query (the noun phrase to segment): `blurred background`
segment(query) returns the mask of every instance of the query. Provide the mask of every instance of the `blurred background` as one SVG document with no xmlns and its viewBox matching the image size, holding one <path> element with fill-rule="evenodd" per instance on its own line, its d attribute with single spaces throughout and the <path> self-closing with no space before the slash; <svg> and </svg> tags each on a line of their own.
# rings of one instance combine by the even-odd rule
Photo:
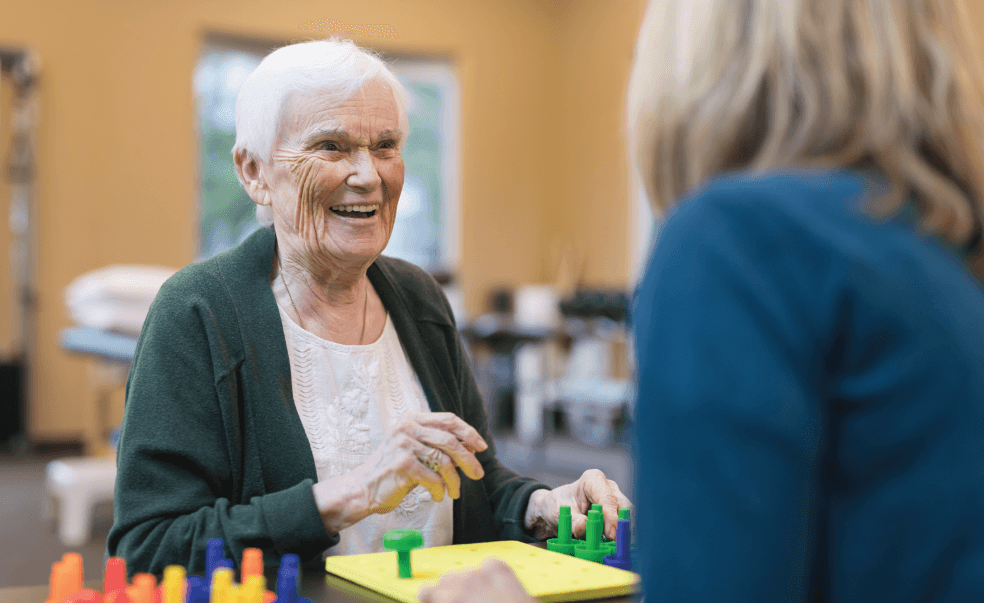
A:
<svg viewBox="0 0 984 603">
<path fill-rule="evenodd" d="M 0 16 L 0 523 L 0 587 L 45 584 L 51 563 L 70 550 L 83 552 L 87 568 L 100 568 L 111 512 L 114 442 L 123 411 L 123 388 L 138 329 L 158 287 L 173 271 L 233 246 L 255 229 L 252 204 L 235 180 L 230 154 L 237 88 L 268 51 L 282 44 L 338 34 L 381 52 L 410 91 L 410 138 L 404 154 L 407 175 L 393 237 L 385 253 L 407 259 L 433 272 L 449 295 L 489 410 L 489 420 L 504 463 L 554 486 L 574 480 L 587 468 L 601 468 L 631 496 L 631 344 L 625 332 L 632 286 L 651 242 L 652 219 L 624 158 L 623 99 L 644 0 L 367 0 L 360 2 L 185 0 L 38 0 L 6 3 Z"/>
</svg>

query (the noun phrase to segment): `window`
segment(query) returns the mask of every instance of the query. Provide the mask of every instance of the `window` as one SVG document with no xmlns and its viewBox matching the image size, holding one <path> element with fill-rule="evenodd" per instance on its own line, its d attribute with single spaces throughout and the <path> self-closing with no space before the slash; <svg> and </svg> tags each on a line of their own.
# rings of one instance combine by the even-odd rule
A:
<svg viewBox="0 0 984 603">
<path fill-rule="evenodd" d="M 241 85 L 262 59 L 262 53 L 211 46 L 206 49 L 197 66 L 194 75 L 194 89 L 197 102 L 200 142 L 200 175 L 201 181 L 199 259 L 205 259 L 233 247 L 259 227 L 255 219 L 255 205 L 240 185 L 235 174 L 231 153 L 235 140 L 235 100 Z"/>
<path fill-rule="evenodd" d="M 459 140 L 460 129 L 458 87 L 453 69 L 449 64 L 437 61 L 397 60 L 390 63 L 394 72 L 407 89 L 409 130 L 408 140 L 403 153 L 406 174 L 393 233 L 385 253 L 411 262 L 434 272 L 455 270 L 458 263 L 457 219 Z"/>
<path fill-rule="evenodd" d="M 394 232 L 384 254 L 404 259 L 434 272 L 454 271 L 458 263 L 457 221 L 459 158 L 459 98 L 455 72 L 449 63 L 433 60 L 402 59 L 387 55 L 387 61 L 408 91 L 409 136 L 403 154 L 406 171 Z M 266 49 L 249 49 L 240 44 L 210 43 L 206 47 L 194 74 L 194 88 L 197 101 L 201 150 L 200 259 L 210 257 L 238 244 L 257 228 L 254 205 L 236 179 L 230 151 L 235 141 L 235 100 L 240 86 L 265 55 Z"/>
</svg>

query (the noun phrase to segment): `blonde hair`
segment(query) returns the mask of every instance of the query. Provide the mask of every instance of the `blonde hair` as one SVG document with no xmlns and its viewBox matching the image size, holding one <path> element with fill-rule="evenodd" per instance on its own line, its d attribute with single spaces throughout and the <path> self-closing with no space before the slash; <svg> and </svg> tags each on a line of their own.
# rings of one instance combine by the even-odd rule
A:
<svg viewBox="0 0 984 603">
<path fill-rule="evenodd" d="M 968 14 L 962 0 L 650 0 L 638 38 L 627 103 L 629 150 L 656 213 L 667 211 L 682 194 L 721 172 L 739 169 L 758 171 L 783 167 L 828 168 L 873 168 L 889 179 L 890 193 L 878 200 L 876 212 L 888 215 L 898 211 L 908 197 L 914 197 L 922 226 L 960 247 L 979 235 L 984 195 L 984 108 L 979 65 L 969 46 Z"/>
</svg>

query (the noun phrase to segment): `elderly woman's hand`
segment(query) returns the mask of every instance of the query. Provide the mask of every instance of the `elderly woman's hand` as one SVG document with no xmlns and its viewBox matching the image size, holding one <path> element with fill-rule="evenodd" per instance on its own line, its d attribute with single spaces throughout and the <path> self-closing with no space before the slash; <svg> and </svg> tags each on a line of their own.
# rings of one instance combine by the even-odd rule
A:
<svg viewBox="0 0 984 603">
<path fill-rule="evenodd" d="M 421 413 L 411 412 L 401 416 L 401 420 L 388 431 L 386 441 L 361 465 L 346 474 L 314 485 L 315 501 L 327 529 L 334 534 L 373 513 L 386 513 L 394 509 L 413 488 L 420 485 L 428 489 L 435 500 L 442 501 L 445 491 L 456 500 L 460 495 L 460 479 L 456 468 L 461 469 L 465 476 L 474 480 L 484 478 L 484 469 L 474 454 L 488 448 L 487 444 L 475 429 L 452 413 Z"/>
<path fill-rule="evenodd" d="M 535 537 L 539 539 L 554 537 L 558 532 L 558 515 L 561 506 L 571 506 L 572 532 L 576 538 L 583 538 L 586 532 L 587 520 L 587 513 L 593 503 L 602 505 L 602 511 L 604 528 L 603 534 L 614 541 L 616 534 L 619 508 L 633 509 L 632 503 L 624 496 L 615 481 L 607 479 L 603 472 L 597 469 L 592 469 L 584 472 L 578 481 L 549 490 L 535 490 L 530 498 L 525 518 L 525 526 L 527 530 L 532 530 Z"/>
<path fill-rule="evenodd" d="M 502 561 L 492 558 L 475 570 L 442 576 L 437 585 L 421 589 L 417 599 L 421 603 L 480 603 L 484 602 L 495 603 L 532 603 L 539 600 L 528 594 L 510 567 Z"/>
</svg>

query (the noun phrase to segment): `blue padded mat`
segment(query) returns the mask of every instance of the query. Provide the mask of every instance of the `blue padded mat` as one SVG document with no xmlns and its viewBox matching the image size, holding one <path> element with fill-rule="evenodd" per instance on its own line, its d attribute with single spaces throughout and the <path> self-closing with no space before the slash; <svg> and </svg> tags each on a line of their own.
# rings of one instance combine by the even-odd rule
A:
<svg viewBox="0 0 984 603">
<path fill-rule="evenodd" d="M 61 347 L 67 351 L 98 356 L 104 359 L 121 363 L 130 363 L 133 359 L 136 350 L 137 338 L 112 332 L 83 327 L 64 328 L 60 333 L 59 337 Z"/>
</svg>

